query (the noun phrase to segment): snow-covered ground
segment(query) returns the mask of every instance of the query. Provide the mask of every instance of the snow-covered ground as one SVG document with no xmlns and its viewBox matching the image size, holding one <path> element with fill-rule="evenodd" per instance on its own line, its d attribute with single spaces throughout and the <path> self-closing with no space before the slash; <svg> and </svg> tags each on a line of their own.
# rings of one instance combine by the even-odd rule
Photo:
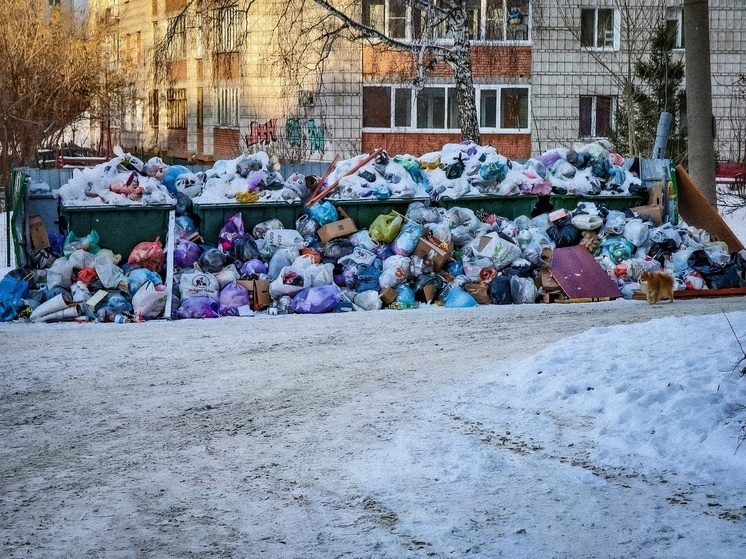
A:
<svg viewBox="0 0 746 559">
<path fill-rule="evenodd" d="M 423 308 L 405 311 L 147 322 L 142 324 L 0 323 L 0 557 L 171 558 L 175 557 L 366 558 L 466 557 L 485 558 L 738 558 L 746 556 L 746 444 L 739 446 L 746 432 L 746 353 L 746 298 L 682 300 L 651 306 L 642 301 L 577 304 L 486 306 L 470 309 Z M 740 235 L 743 218 L 730 216 L 731 227 Z"/>
</svg>

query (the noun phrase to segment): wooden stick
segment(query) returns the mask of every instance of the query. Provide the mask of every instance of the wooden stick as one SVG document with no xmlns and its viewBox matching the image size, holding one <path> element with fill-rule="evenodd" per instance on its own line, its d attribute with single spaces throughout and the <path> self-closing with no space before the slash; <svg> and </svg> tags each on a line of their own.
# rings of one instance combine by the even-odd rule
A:
<svg viewBox="0 0 746 559">
<path fill-rule="evenodd" d="M 319 192 L 321 191 L 324 183 L 328 177 L 331 173 L 334 168 L 340 157 L 338 153 L 334 158 L 322 177 L 318 180 L 312 193 L 311 192 L 311 196 L 315 196 Z"/>
<path fill-rule="evenodd" d="M 372 153 L 357 164 L 355 166 L 336 181 L 324 189 L 310 197 L 306 203 L 306 207 L 310 207 L 314 204 L 334 191 L 338 188 L 341 179 L 354 173 L 374 159 L 384 151 L 383 148 L 378 148 L 372 152 Z"/>
</svg>

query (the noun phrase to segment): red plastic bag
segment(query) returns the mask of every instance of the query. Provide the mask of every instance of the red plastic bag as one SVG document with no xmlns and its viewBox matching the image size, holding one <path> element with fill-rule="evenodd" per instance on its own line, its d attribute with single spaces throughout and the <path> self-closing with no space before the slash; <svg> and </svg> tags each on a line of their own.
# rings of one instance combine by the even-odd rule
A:
<svg viewBox="0 0 746 559">
<path fill-rule="evenodd" d="M 129 264 L 150 270 L 157 273 L 161 271 L 165 262 L 165 254 L 158 237 L 154 242 L 142 242 L 135 246 L 129 256 L 128 261 Z"/>
</svg>

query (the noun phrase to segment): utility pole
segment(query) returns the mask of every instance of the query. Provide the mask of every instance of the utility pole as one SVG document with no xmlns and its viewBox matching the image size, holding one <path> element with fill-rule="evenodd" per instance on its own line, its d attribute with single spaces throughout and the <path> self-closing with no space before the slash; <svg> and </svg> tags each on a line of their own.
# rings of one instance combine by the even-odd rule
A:
<svg viewBox="0 0 746 559">
<path fill-rule="evenodd" d="M 716 162 L 714 145 L 715 125 L 712 107 L 712 98 L 710 54 L 709 17 L 708 0 L 684 0 L 684 23 L 686 63 L 686 85 L 689 174 L 712 206 L 717 206 L 716 175 Z"/>
</svg>

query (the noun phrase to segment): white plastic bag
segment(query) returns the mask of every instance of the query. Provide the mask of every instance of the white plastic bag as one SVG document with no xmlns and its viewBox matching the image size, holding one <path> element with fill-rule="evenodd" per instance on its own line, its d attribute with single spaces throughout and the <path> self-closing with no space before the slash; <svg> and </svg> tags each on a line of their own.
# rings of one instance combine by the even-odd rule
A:
<svg viewBox="0 0 746 559">
<path fill-rule="evenodd" d="M 182 274 L 179 283 L 179 287 L 182 300 L 195 296 L 207 296 L 219 302 L 220 285 L 215 275 L 197 270 L 190 270 Z"/>
<path fill-rule="evenodd" d="M 167 293 L 166 289 L 158 290 L 152 281 L 148 281 L 140 287 L 132 298 L 133 314 L 140 320 L 155 318 L 161 316 L 165 308 Z"/>
<path fill-rule="evenodd" d="M 305 242 L 300 233 L 294 229 L 271 229 L 266 232 L 264 239 L 271 246 L 281 248 L 300 248 L 304 246 Z"/>
<path fill-rule="evenodd" d="M 510 265 L 513 261 L 521 256 L 521 249 L 515 244 L 502 238 L 496 233 L 489 233 L 475 240 L 474 249 L 474 254 L 480 257 L 489 258 L 493 263 L 498 271 Z"/>
</svg>

